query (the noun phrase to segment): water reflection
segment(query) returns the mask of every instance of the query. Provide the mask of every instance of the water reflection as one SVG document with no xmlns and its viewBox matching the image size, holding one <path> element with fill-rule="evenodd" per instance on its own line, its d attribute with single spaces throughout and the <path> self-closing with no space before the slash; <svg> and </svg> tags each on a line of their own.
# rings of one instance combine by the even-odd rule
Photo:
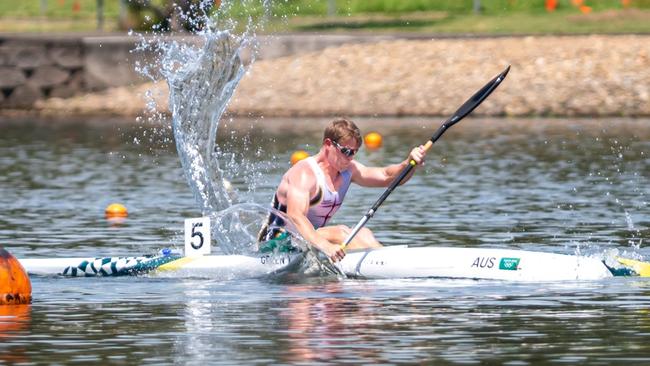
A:
<svg viewBox="0 0 650 366">
<path fill-rule="evenodd" d="M 13 339 L 18 339 L 29 334 L 31 319 L 31 305 L 28 304 L 24 305 L 0 305 L 0 363 L 13 364 L 26 363 L 30 361 L 24 346 L 19 344 L 4 346 L 2 344 L 7 344 Z"/>
<path fill-rule="evenodd" d="M 0 316 L 0 323 L 11 327 L 0 331 L 0 357 L 20 357 L 1 362 L 65 363 L 78 362 L 129 363 L 190 363 L 194 360 L 220 364 L 343 364 L 481 363 L 511 364 L 650 362 L 649 331 L 650 281 L 639 278 L 617 278 L 598 282 L 529 285 L 493 282 L 432 280 L 414 281 L 282 281 L 249 280 L 211 281 L 144 278 L 88 279 L 32 278 L 34 302 L 24 318 Z M 432 148 L 426 168 L 394 192 L 369 224 L 384 243 L 420 246 L 467 246 L 517 248 L 566 253 L 624 253 L 649 258 L 650 217 L 648 213 L 650 128 L 647 120 L 467 120 L 454 127 Z M 23 121 L 0 124 L 0 242 L 18 257 L 116 256 L 149 254 L 181 243 L 182 219 L 200 214 L 186 183 L 167 127 L 149 139 L 151 129 L 121 123 L 68 124 Z M 327 119 L 295 120 L 233 120 L 221 126 L 218 144 L 230 158 L 223 168 L 234 173 L 232 182 L 244 201 L 266 206 L 294 150 L 301 148 L 314 153 Z M 368 118 L 358 120 L 364 132 L 375 129 L 384 135 L 384 149 L 373 152 L 361 149 L 358 159 L 369 164 L 384 164 L 402 159 L 414 143 L 421 143 L 437 121 Z M 381 190 L 352 189 L 336 220 L 343 224 L 354 224 L 380 194 Z M 114 227 L 103 216 L 107 203 L 121 201 L 130 209 L 128 220 Z"/>
<path fill-rule="evenodd" d="M 376 351 L 359 347 L 364 342 L 372 341 L 368 339 L 359 339 L 359 335 L 364 333 L 364 324 L 371 324 L 373 316 L 372 311 L 375 307 L 368 301 L 357 299 L 348 299 L 343 297 L 344 293 L 343 284 L 337 282 L 319 286 L 299 285 L 288 288 L 284 295 L 289 299 L 286 304 L 286 308 L 280 310 L 278 315 L 285 325 L 287 341 L 286 362 L 310 363 L 316 361 L 332 362 L 343 361 L 350 358 L 351 354 L 363 359 L 365 363 L 377 363 L 381 361 Z M 314 293 L 318 293 L 320 297 L 314 298 L 310 296 Z"/>
<path fill-rule="evenodd" d="M 21 305 L 0 305 L 0 339 L 16 336 L 21 331 L 28 329 L 31 319 L 31 304 L 23 304 Z"/>
</svg>

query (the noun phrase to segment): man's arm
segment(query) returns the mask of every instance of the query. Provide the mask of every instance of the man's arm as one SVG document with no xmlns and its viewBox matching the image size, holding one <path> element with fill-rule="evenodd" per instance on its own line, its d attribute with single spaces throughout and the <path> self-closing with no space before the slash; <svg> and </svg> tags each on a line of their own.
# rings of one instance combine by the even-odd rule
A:
<svg viewBox="0 0 650 366">
<path fill-rule="evenodd" d="M 369 187 L 387 187 L 399 174 L 399 173 L 409 165 L 410 160 L 414 160 L 419 165 L 423 164 L 426 153 L 423 144 L 411 150 L 408 158 L 400 163 L 391 165 L 384 167 L 368 167 L 358 162 L 354 161 L 352 165 L 352 180 L 359 185 Z M 401 183 L 402 185 L 409 180 L 416 169 L 412 169 Z"/>
<path fill-rule="evenodd" d="M 312 224 L 306 216 L 309 209 L 310 197 L 310 191 L 315 182 L 315 177 L 310 177 L 306 171 L 303 169 L 288 177 L 287 198 L 286 204 L 287 206 L 287 214 L 295 224 L 298 231 L 305 239 L 315 247 L 325 253 L 333 262 L 341 259 L 345 256 L 345 252 L 340 248 L 340 245 L 336 245 L 330 242 L 317 233 Z"/>
</svg>

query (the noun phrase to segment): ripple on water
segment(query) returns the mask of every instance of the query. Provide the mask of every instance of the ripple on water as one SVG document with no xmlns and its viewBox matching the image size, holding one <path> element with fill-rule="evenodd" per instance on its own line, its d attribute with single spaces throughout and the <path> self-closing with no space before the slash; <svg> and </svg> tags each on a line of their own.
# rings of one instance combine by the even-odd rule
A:
<svg viewBox="0 0 650 366">
<path fill-rule="evenodd" d="M 160 363 L 209 361 L 216 364 L 323 364 L 482 363 L 519 364 L 558 363 L 604 364 L 624 360 L 637 363 L 649 362 L 647 341 L 650 282 L 640 278 L 619 278 L 589 282 L 522 284 L 486 281 L 417 280 L 335 281 L 331 279 L 226 281 L 141 277 L 137 278 L 69 279 L 32 277 L 34 302 L 23 316 L 0 316 L 0 360 L 10 353 L 15 363 L 128 362 L 134 359 Z M 629 256 L 650 257 L 644 243 L 650 223 L 647 207 L 649 169 L 650 127 L 638 121 L 490 121 L 467 120 L 455 127 L 430 150 L 426 168 L 392 194 L 368 224 L 385 244 L 434 245 L 517 248 L 554 252 L 600 254 L 612 249 Z M 0 140 L 0 242 L 17 257 L 138 255 L 181 244 L 182 219 L 199 215 L 174 151 L 143 139 L 132 145 L 139 128 L 112 124 L 40 124 L 36 122 L 3 125 Z M 266 204 L 297 146 L 315 153 L 324 120 L 273 120 L 236 122 L 253 126 L 232 134 L 225 128 L 217 140 L 236 154 L 241 135 L 264 132 L 268 139 L 256 139 L 263 154 L 242 151 L 235 159 L 259 162 L 256 178 L 231 180 L 245 201 Z M 407 127 L 434 123 L 410 120 L 359 119 L 364 131 L 371 127 L 386 136 L 381 152 L 362 151 L 357 158 L 368 165 L 399 161 L 423 136 Z M 335 221 L 352 226 L 375 201 L 382 190 L 353 188 Z M 127 205 L 130 217 L 117 226 L 103 219 L 104 207 L 115 200 Z M 302 133 L 295 132 L 298 122 L 307 125 Z M 614 122 L 618 128 L 603 130 Z M 247 183 L 257 179 L 254 190 Z M 33 136 L 25 131 L 40 130 Z"/>
</svg>

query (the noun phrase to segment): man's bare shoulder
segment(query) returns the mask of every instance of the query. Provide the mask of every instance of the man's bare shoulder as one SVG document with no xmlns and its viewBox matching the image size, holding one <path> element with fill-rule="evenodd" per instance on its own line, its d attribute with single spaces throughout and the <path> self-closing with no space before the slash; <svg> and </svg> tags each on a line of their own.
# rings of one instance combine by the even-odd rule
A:
<svg viewBox="0 0 650 366">
<path fill-rule="evenodd" d="M 316 184 L 316 178 L 310 165 L 307 159 L 303 159 L 290 168 L 285 174 L 284 179 L 289 185 L 293 186 L 297 186 L 305 188 L 310 188 Z"/>
</svg>

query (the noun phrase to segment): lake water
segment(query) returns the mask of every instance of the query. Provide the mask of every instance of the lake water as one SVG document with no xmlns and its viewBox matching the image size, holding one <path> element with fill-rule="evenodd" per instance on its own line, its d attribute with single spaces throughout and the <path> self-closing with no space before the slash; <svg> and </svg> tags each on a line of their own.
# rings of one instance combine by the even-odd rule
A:
<svg viewBox="0 0 650 366">
<path fill-rule="evenodd" d="M 599 281 L 531 284 L 462 280 L 339 280 L 335 278 L 225 280 L 146 278 L 80 278 L 32 277 L 33 303 L 25 307 L 0 307 L 0 364 L 62 364 L 77 363 L 128 364 L 374 364 L 601 364 L 650 362 L 650 282 L 644 278 L 617 278 Z M 386 245 L 495 247 L 607 256 L 616 253 L 650 260 L 650 214 L 647 207 L 650 194 L 650 120 L 469 119 L 452 128 L 429 152 L 427 164 L 409 183 L 395 190 L 368 225 Z M 200 215 L 183 175 L 169 128 L 138 125 L 127 121 L 104 119 L 78 121 L 17 119 L 0 121 L 0 244 L 19 258 L 152 254 L 165 247 L 182 247 L 183 219 Z M 229 120 L 221 126 L 218 142 L 224 157 L 222 164 L 244 202 L 268 203 L 293 151 L 301 149 L 316 153 L 325 119 Z M 384 135 L 384 147 L 378 151 L 362 150 L 357 159 L 372 166 L 401 161 L 413 145 L 424 143 L 440 122 L 436 119 L 364 119 L 357 120 L 365 133 L 373 129 Z M 335 221 L 353 226 L 384 190 L 354 187 Z M 130 215 L 123 223 L 108 222 L 103 209 L 113 201 L 127 205 Z"/>
</svg>

